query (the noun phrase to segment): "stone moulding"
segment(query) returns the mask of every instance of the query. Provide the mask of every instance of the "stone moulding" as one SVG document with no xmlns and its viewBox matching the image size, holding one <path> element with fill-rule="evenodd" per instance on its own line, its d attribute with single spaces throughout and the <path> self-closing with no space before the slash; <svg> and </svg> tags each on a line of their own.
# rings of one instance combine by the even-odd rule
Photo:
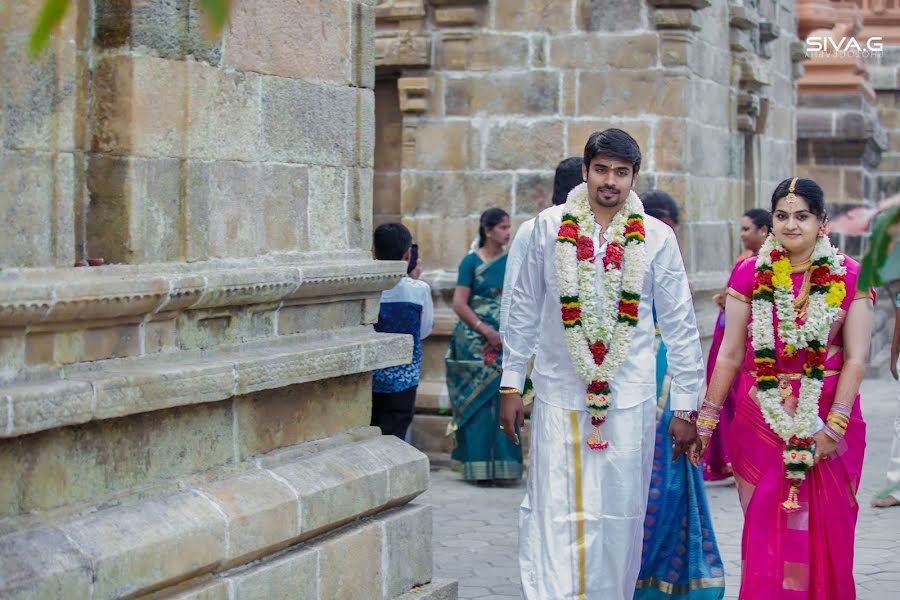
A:
<svg viewBox="0 0 900 600">
<path fill-rule="evenodd" d="M 183 351 L 138 357 L 97 361 L 63 369 L 61 379 L 12 384 L 0 388 L 0 438 L 9 438 L 54 428 L 180 406 L 225 400 L 238 395 L 368 371 L 409 362 L 412 358 L 412 345 L 409 336 L 376 333 L 369 326 L 342 329 L 327 336 L 292 335 L 206 350 Z"/>
<path fill-rule="evenodd" d="M 355 440 L 307 454 L 274 456 L 266 463 L 256 460 L 239 473 L 223 479 L 187 483 L 183 489 L 171 495 L 108 508 L 45 525 L 0 536 L 0 574 L 0 596 L 27 597 L 105 598 L 132 597 L 190 582 L 237 583 L 249 573 L 264 573 L 273 563 L 306 553 L 313 554 L 314 563 L 339 560 L 340 553 L 329 552 L 343 538 L 363 533 L 380 547 L 385 537 L 431 535 L 431 508 L 413 505 L 388 512 L 383 511 L 403 506 L 428 488 L 428 461 L 425 455 L 392 436 L 381 436 L 376 428 L 366 428 Z M 392 598 L 431 579 L 431 553 L 418 559 L 400 550 L 374 554 L 383 573 L 383 597 Z M 364 517 L 350 527 L 325 537 L 317 537 Z M 299 574 L 300 584 L 310 580 L 305 571 Z"/>
<path fill-rule="evenodd" d="M 270 258 L 239 261 L 99 267 L 71 269 L 30 269 L 8 270 L 0 273 L 0 329 L 38 324 L 133 317 L 139 319 L 159 313 L 205 308 L 240 306 L 271 303 L 301 297 L 305 298 L 343 293 L 375 292 L 392 287 L 405 272 L 400 262 L 372 261 L 357 255 L 339 263 L 333 256 L 315 264 L 301 262 L 304 257 L 283 256 L 275 259 Z"/>
</svg>

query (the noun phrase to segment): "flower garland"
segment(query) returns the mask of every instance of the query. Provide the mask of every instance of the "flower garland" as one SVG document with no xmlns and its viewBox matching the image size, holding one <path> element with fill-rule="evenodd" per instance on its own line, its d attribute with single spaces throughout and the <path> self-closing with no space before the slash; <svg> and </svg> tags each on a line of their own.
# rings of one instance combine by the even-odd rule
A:
<svg viewBox="0 0 900 600">
<path fill-rule="evenodd" d="M 761 248 L 757 259 L 752 300 L 752 319 L 751 330 L 759 401 L 764 418 L 773 432 L 787 443 L 784 452 L 785 474 L 792 487 L 784 508 L 789 511 L 798 509 L 797 489 L 814 463 L 812 441 L 823 383 L 825 354 L 830 328 L 837 318 L 846 293 L 844 260 L 825 236 L 818 238 L 811 257 L 810 292 L 806 321 L 801 325 L 797 324 L 791 275 L 792 269 L 788 253 L 771 234 Z M 796 411 L 792 416 L 784 409 L 776 363 L 776 333 L 785 346 L 785 353 L 791 357 L 799 350 L 804 350 L 804 367 Z M 778 318 L 777 329 L 773 321 L 776 314 Z"/>
<path fill-rule="evenodd" d="M 556 261 L 562 319 L 566 334 L 568 350 L 577 373 L 587 385 L 586 401 L 594 430 L 587 442 L 590 449 L 601 450 L 608 447 L 608 442 L 602 439 L 599 428 L 605 421 L 610 402 L 610 381 L 624 359 L 630 344 L 633 328 L 638 324 L 638 310 L 646 260 L 646 254 L 643 205 L 635 193 L 630 193 L 623 208 L 613 217 L 608 230 L 608 240 L 603 263 L 604 296 L 601 300 L 596 292 L 593 235 L 596 225 L 587 195 L 587 185 L 581 184 L 568 194 L 557 238 Z"/>
</svg>

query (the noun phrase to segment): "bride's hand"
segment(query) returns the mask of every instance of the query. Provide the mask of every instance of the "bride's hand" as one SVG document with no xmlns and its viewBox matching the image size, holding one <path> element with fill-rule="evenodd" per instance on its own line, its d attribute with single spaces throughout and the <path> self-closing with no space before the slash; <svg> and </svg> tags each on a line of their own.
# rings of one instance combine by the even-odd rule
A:
<svg viewBox="0 0 900 600">
<path fill-rule="evenodd" d="M 693 449 L 689 454 L 689 460 L 695 467 L 700 465 L 706 449 L 708 446 L 710 440 L 709 436 L 698 436 Z"/>
<path fill-rule="evenodd" d="M 817 464 L 821 459 L 826 458 L 833 454 L 837 447 L 837 442 L 833 440 L 830 436 L 826 434 L 824 430 L 820 430 L 813 437 L 815 444 L 814 464 Z"/>
</svg>

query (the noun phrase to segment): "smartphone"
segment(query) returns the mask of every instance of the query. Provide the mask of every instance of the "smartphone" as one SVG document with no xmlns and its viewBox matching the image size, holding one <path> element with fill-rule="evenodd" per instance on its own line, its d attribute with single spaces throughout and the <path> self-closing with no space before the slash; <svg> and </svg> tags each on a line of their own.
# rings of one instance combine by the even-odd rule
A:
<svg viewBox="0 0 900 600">
<path fill-rule="evenodd" d="M 412 244 L 410 248 L 410 257 L 407 269 L 407 274 L 411 273 L 416 266 L 418 261 L 418 244 Z"/>
</svg>

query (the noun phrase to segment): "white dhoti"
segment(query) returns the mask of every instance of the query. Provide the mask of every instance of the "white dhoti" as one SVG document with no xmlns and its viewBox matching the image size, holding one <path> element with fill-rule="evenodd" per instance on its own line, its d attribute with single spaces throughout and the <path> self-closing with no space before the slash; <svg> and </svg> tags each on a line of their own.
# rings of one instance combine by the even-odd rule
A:
<svg viewBox="0 0 900 600">
<path fill-rule="evenodd" d="M 624 409 L 611 408 L 601 431 L 611 446 L 603 451 L 590 450 L 585 442 L 592 429 L 588 412 L 560 409 L 537 398 L 531 418 L 530 462 L 526 496 L 521 505 L 519 562 L 524 597 L 529 600 L 632 600 L 641 562 L 643 529 L 655 439 L 656 404 L 652 399 Z"/>
</svg>

